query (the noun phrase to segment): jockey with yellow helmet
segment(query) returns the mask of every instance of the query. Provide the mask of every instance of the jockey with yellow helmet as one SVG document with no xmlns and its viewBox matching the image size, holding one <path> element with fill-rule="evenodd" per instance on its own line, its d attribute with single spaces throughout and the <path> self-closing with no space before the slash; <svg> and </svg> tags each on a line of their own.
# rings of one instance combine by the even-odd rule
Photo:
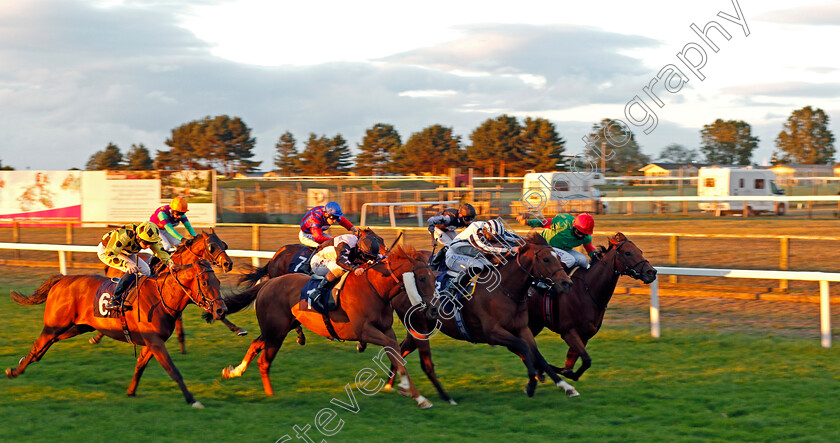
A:
<svg viewBox="0 0 840 443">
<path fill-rule="evenodd" d="M 113 267 L 125 272 L 118 284 L 110 301 L 105 307 L 109 309 L 119 309 L 122 303 L 123 292 L 136 280 L 136 274 L 140 273 L 147 276 L 151 275 L 150 267 L 145 261 L 136 255 L 143 249 L 150 249 L 156 257 L 169 266 L 174 265 L 168 253 L 162 249 L 160 233 L 156 225 L 149 221 L 138 224 L 129 224 L 109 232 L 103 236 L 98 246 L 98 258 L 108 266 Z"/>
<path fill-rule="evenodd" d="M 184 237 L 174 229 L 183 222 L 184 227 L 191 236 L 195 238 L 196 234 L 186 215 L 188 208 L 187 200 L 182 197 L 175 197 L 169 204 L 160 207 L 150 216 L 150 221 L 156 225 L 159 229 L 163 248 L 167 250 L 172 250 L 182 241 Z"/>
<path fill-rule="evenodd" d="M 593 260 L 598 257 L 592 242 L 592 235 L 594 228 L 594 218 L 589 214 L 584 212 L 575 216 L 568 214 L 557 214 L 552 220 L 543 222 L 536 219 L 527 220 L 523 215 L 517 216 L 517 221 L 524 225 L 544 228 L 541 234 L 551 246 L 555 248 L 560 256 L 563 264 L 569 269 L 579 265 L 588 270 L 589 264 L 587 256 L 573 249 L 581 244 Z"/>
</svg>

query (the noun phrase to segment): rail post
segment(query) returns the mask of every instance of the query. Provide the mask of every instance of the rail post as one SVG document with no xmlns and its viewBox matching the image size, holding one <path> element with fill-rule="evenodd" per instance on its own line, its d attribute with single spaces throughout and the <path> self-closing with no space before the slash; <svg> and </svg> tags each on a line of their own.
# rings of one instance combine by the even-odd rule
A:
<svg viewBox="0 0 840 443">
<path fill-rule="evenodd" d="M 260 250 L 260 225 L 252 225 L 252 250 Z M 252 266 L 260 266 L 260 261 L 258 257 L 252 257 Z"/>
<path fill-rule="evenodd" d="M 659 302 L 659 280 L 657 279 L 650 283 L 651 294 L 650 303 L 650 312 L 651 334 L 652 338 L 659 338 L 660 336 Z"/>
<path fill-rule="evenodd" d="M 59 262 L 60 272 L 63 276 L 67 274 L 67 267 L 66 260 L 65 251 L 61 250 L 59 252 L 58 250 Z"/>
<path fill-rule="evenodd" d="M 14 222 L 12 231 L 13 237 L 13 243 L 20 243 L 20 226 L 19 222 Z M 19 249 L 14 251 L 14 256 L 16 260 L 20 260 L 20 253 Z"/>
<path fill-rule="evenodd" d="M 780 237 L 780 259 L 779 266 L 780 270 L 785 271 L 789 269 L 790 238 L 786 237 Z M 788 280 L 780 280 L 779 287 L 780 290 L 787 292 L 789 287 Z"/>
<path fill-rule="evenodd" d="M 679 237 L 675 235 L 670 237 L 669 246 L 669 256 L 672 266 L 678 266 L 678 249 Z M 668 277 L 670 283 L 678 283 L 678 275 L 672 275 Z"/>
<path fill-rule="evenodd" d="M 829 281 L 820 281 L 820 313 L 821 335 L 821 345 L 823 348 L 827 348 L 831 347 L 831 327 L 830 308 L 829 285 Z"/>
<path fill-rule="evenodd" d="M 68 245 L 72 245 L 73 243 L 73 224 L 71 223 L 67 223 L 66 226 L 66 244 Z M 67 258 L 68 262 L 72 262 L 72 252 L 67 251 Z"/>
</svg>

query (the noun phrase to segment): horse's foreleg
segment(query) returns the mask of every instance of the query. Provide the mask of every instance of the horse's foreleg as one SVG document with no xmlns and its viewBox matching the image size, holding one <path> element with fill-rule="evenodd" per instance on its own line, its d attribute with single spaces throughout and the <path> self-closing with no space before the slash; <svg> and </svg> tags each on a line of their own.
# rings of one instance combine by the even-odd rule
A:
<svg viewBox="0 0 840 443">
<path fill-rule="evenodd" d="M 148 346 L 144 346 L 141 350 L 139 357 L 138 357 L 134 375 L 132 380 L 127 390 L 127 395 L 132 397 L 136 395 L 137 386 L 142 375 L 148 363 L 153 355 L 149 350 Z"/>
<path fill-rule="evenodd" d="M 29 353 L 19 361 L 19 365 L 15 368 L 10 368 L 6 369 L 5 374 L 8 378 L 14 378 L 24 373 L 27 366 L 31 363 L 39 361 L 48 350 L 52 344 L 62 339 L 78 335 L 75 325 L 61 326 L 63 327 L 44 326 L 42 332 L 35 341 Z"/>
<path fill-rule="evenodd" d="M 241 376 L 247 368 L 252 360 L 264 349 L 265 342 L 262 336 L 260 336 L 253 340 L 242 361 L 237 367 L 229 366 L 223 369 L 222 374 L 224 378 L 228 379 Z"/>
<path fill-rule="evenodd" d="M 225 317 L 224 316 L 221 320 L 222 323 L 238 336 L 243 336 L 248 334 L 248 331 L 245 330 L 239 327 L 231 322 Z"/>
<path fill-rule="evenodd" d="M 181 389 L 187 403 L 191 405 L 195 408 L 203 408 L 203 406 L 200 402 L 196 401 L 194 397 L 187 388 L 183 380 L 182 376 L 173 363 L 164 343 L 158 339 L 152 342 L 147 341 L 145 346 L 149 348 L 151 354 L 156 358 L 163 368 L 178 385 Z"/>
<path fill-rule="evenodd" d="M 529 347 L 523 340 L 504 329 L 499 326 L 490 331 L 487 337 L 487 343 L 493 345 L 501 345 L 506 347 L 512 352 L 521 358 L 526 367 L 528 377 L 528 381 L 525 390 L 528 397 L 533 397 L 537 383 L 537 373 L 535 368 L 533 356 Z"/>
<path fill-rule="evenodd" d="M 402 395 L 409 396 L 417 402 L 419 407 L 423 409 L 430 408 L 433 404 L 427 399 L 421 395 L 412 382 L 405 367 L 403 358 L 397 353 L 399 348 L 394 331 L 390 328 L 385 332 L 377 329 L 369 323 L 362 332 L 360 338 L 361 341 L 382 346 L 383 350 L 374 358 L 377 359 L 381 358 L 381 353 L 385 352 L 392 364 L 400 375 L 401 381 L 398 386 L 398 390 Z M 392 371 L 389 375 L 393 375 Z"/>
<path fill-rule="evenodd" d="M 577 397 L 579 394 L 574 387 L 561 379 L 555 371 L 555 367 L 549 364 L 548 363 L 538 349 L 533 335 L 530 330 L 530 329 L 526 328 L 520 332 L 519 336 L 529 347 L 534 360 L 535 367 L 546 372 L 546 373 L 554 382 L 557 387 L 561 389 L 570 397 Z"/>
<path fill-rule="evenodd" d="M 419 354 L 421 367 L 429 380 L 431 381 L 442 399 L 448 402 L 452 405 L 457 405 L 457 402 L 454 401 L 443 388 L 436 376 L 434 369 L 434 365 L 432 361 L 430 345 L 428 340 L 415 340 Z"/>
<path fill-rule="evenodd" d="M 179 317 L 176 321 L 175 325 L 177 336 L 178 344 L 179 342 L 180 351 L 182 354 L 186 354 L 185 343 L 185 335 L 183 327 L 183 323 L 182 318 Z"/>
<path fill-rule="evenodd" d="M 400 344 L 400 354 L 403 359 L 416 349 L 417 345 L 409 334 Z M 390 369 L 390 376 L 386 384 L 383 388 L 384 390 L 388 391 L 392 390 L 395 381 L 396 373 L 396 365 L 392 363 Z"/>
<path fill-rule="evenodd" d="M 567 354 L 566 366 L 560 374 L 572 380 L 578 380 L 583 373 L 591 366 L 591 358 L 586 350 L 586 341 L 583 340 L 574 328 L 568 332 L 563 337 L 569 347 Z M 577 371 L 573 371 L 573 366 L 578 355 L 581 360 L 581 365 Z"/>
</svg>

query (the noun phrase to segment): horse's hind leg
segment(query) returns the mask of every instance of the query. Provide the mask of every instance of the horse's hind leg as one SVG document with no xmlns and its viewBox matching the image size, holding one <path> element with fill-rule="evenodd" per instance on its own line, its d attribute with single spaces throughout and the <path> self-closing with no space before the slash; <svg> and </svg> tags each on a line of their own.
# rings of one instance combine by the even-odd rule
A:
<svg viewBox="0 0 840 443">
<path fill-rule="evenodd" d="M 34 343 L 32 348 L 28 354 L 21 359 L 17 368 L 10 368 L 6 369 L 5 373 L 8 378 L 14 378 L 24 373 L 27 366 L 31 363 L 39 361 L 48 350 L 52 344 L 60 340 L 72 337 L 80 333 L 77 327 L 73 324 L 59 327 L 51 326 L 44 326 L 42 332 Z"/>
<path fill-rule="evenodd" d="M 515 336 L 508 331 L 498 326 L 489 333 L 486 340 L 488 344 L 505 346 L 512 352 L 521 358 L 526 367 L 528 376 L 528 380 L 525 391 L 528 397 L 532 397 L 536 388 L 537 382 L 537 375 L 531 350 L 528 345 L 520 338 Z"/>
<path fill-rule="evenodd" d="M 576 330 L 573 329 L 563 336 L 564 341 L 568 344 L 569 350 L 567 353 L 566 365 L 561 374 L 573 380 L 578 380 L 583 373 L 591 366 L 591 358 L 586 349 L 586 341 L 582 339 Z M 581 360 L 581 367 L 576 371 L 572 370 L 578 355 Z"/>
<path fill-rule="evenodd" d="M 231 322 L 226 318 L 222 318 L 221 321 L 227 327 L 238 336 L 243 336 L 248 334 L 248 331 L 241 328 Z"/>
<path fill-rule="evenodd" d="M 104 336 L 105 335 L 101 332 L 98 332 L 96 336 L 90 338 L 89 341 L 90 344 L 98 344 Z"/>
<path fill-rule="evenodd" d="M 264 389 L 266 395 L 273 396 L 274 392 L 270 380 L 270 370 L 271 364 L 280 348 L 282 346 L 282 342 L 285 337 L 280 338 L 276 343 L 266 343 L 264 351 L 258 361 L 259 369 L 260 371 Z"/>
<path fill-rule="evenodd" d="M 548 363 L 538 349 L 534 337 L 530 330 L 526 328 L 524 331 L 520 332 L 520 338 L 528 345 L 534 360 L 535 367 L 540 370 L 544 370 L 554 382 L 556 386 L 564 391 L 567 396 L 571 397 L 575 397 L 579 395 L 578 391 L 571 385 L 561 379 L 556 372 L 556 368 Z"/>
<path fill-rule="evenodd" d="M 241 376 L 245 371 L 251 362 L 265 347 L 265 340 L 260 336 L 253 340 L 242 361 L 237 367 L 229 366 L 223 369 L 222 374 L 224 378 L 228 379 Z"/>
<path fill-rule="evenodd" d="M 182 318 L 178 318 L 176 321 L 175 326 L 177 334 L 177 337 L 180 348 L 181 354 L 186 354 L 185 341 L 185 334 L 184 332 Z"/>
<path fill-rule="evenodd" d="M 135 396 L 138 383 L 149 361 L 153 355 L 147 346 L 144 346 L 141 350 L 140 356 L 138 358 L 137 363 L 135 368 L 135 372 L 132 380 L 127 391 L 127 396 Z"/>
</svg>

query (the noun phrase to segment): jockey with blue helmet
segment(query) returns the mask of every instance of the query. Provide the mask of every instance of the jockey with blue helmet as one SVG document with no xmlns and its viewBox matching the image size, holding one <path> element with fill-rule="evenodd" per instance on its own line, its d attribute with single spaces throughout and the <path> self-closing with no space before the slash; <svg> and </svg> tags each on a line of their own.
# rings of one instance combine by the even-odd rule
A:
<svg viewBox="0 0 840 443">
<path fill-rule="evenodd" d="M 347 230 L 357 233 L 358 229 L 352 225 L 350 221 L 343 217 L 343 213 L 340 205 L 336 202 L 328 202 L 326 205 L 313 207 L 304 216 L 300 226 L 299 239 L 302 244 L 315 248 L 326 241 L 333 238 L 323 232 L 327 230 L 336 222 Z"/>
</svg>

